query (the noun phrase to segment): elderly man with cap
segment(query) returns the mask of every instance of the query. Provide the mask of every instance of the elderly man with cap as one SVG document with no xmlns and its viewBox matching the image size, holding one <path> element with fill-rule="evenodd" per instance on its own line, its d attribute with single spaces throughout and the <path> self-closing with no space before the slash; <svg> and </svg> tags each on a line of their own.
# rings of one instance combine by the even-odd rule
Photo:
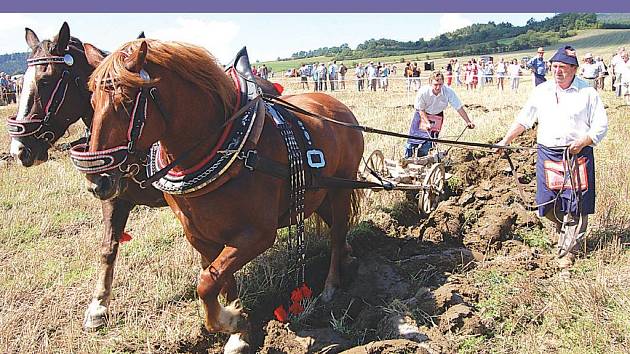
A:
<svg viewBox="0 0 630 354">
<path fill-rule="evenodd" d="M 592 53 L 586 53 L 584 57 L 584 62 L 580 69 L 580 74 L 592 87 L 596 89 L 598 88 L 597 81 L 599 77 L 601 69 L 601 65 L 594 60 Z"/>
<path fill-rule="evenodd" d="M 538 151 L 536 171 L 537 175 L 537 187 L 536 200 L 540 217 L 544 216 L 554 222 L 558 236 L 557 265 L 561 268 L 568 268 L 573 264 L 576 252 L 579 248 L 579 242 L 585 235 L 589 214 L 594 214 L 595 204 L 595 178 L 593 149 L 606 135 L 608 122 L 603 103 L 597 91 L 590 85 L 576 75 L 579 66 L 575 50 L 571 46 L 559 49 L 551 59 L 551 69 L 555 80 L 546 82 L 534 88 L 528 100 L 517 116 L 515 121 L 498 145 L 508 145 L 512 140 L 538 122 L 537 135 Z"/>
<path fill-rule="evenodd" d="M 535 87 L 542 83 L 546 81 L 545 75 L 547 71 L 547 64 L 543 57 L 544 55 L 544 48 L 540 46 L 537 50 L 537 56 L 533 58 L 527 63 L 527 67 L 532 70 L 534 76 L 535 82 Z"/>
</svg>

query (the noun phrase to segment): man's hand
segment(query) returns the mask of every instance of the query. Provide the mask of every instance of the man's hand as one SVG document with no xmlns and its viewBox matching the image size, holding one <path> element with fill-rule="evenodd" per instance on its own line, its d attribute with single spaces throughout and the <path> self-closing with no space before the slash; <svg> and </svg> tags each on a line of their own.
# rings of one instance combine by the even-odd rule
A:
<svg viewBox="0 0 630 354">
<path fill-rule="evenodd" d="M 507 144 L 506 138 L 503 138 L 503 139 L 496 143 L 495 145 L 500 146 L 508 146 L 509 144 L 508 142 Z M 504 149 L 500 148 L 495 148 L 494 151 L 494 153 L 500 154 L 503 153 Z"/>
<path fill-rule="evenodd" d="M 579 153 L 583 148 L 592 144 L 593 143 L 592 139 L 588 136 L 585 136 L 575 141 L 569 145 L 569 152 L 574 155 Z"/>
<path fill-rule="evenodd" d="M 472 121 L 467 123 L 467 127 L 470 129 L 474 129 L 475 127 L 475 125 Z"/>
</svg>

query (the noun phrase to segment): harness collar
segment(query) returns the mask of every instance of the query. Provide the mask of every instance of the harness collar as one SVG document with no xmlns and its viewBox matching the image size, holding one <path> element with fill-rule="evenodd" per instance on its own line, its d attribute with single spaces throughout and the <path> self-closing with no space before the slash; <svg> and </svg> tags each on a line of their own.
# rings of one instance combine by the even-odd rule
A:
<svg viewBox="0 0 630 354">
<path fill-rule="evenodd" d="M 254 146 L 259 139 L 264 121 L 265 107 L 259 98 L 259 89 L 251 72 L 246 50 L 243 48 L 238 54 L 232 65 L 225 71 L 233 80 L 238 93 L 238 105 L 244 112 L 229 119 L 219 139 L 208 155 L 202 160 L 190 168 L 182 170 L 171 170 L 152 184 L 154 187 L 164 192 L 172 194 L 184 194 L 197 191 L 214 182 L 214 189 L 223 184 L 217 181 L 224 175 L 237 159 L 243 159 L 242 152 L 247 141 Z M 163 151 L 158 141 L 151 149 L 147 166 L 147 175 L 150 176 L 167 167 L 163 157 Z"/>
</svg>

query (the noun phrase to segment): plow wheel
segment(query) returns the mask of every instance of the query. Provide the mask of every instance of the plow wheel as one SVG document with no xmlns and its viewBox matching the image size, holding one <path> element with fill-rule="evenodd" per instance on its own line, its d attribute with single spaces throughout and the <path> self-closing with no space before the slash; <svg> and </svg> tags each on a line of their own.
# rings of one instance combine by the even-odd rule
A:
<svg viewBox="0 0 630 354">
<path fill-rule="evenodd" d="M 386 171 L 384 157 L 383 153 L 379 150 L 374 150 L 365 161 L 365 162 L 359 169 L 359 180 L 366 181 L 375 182 L 379 182 L 378 178 L 372 175 L 372 171 L 379 175 L 381 178 L 385 177 Z M 364 189 L 364 197 L 369 197 L 373 190 L 371 189 Z"/>
<path fill-rule="evenodd" d="M 426 216 L 436 209 L 439 201 L 444 193 L 445 177 L 445 171 L 443 163 L 436 163 L 427 171 L 423 184 L 423 189 L 420 190 L 418 196 L 418 210 L 421 215 Z"/>
</svg>

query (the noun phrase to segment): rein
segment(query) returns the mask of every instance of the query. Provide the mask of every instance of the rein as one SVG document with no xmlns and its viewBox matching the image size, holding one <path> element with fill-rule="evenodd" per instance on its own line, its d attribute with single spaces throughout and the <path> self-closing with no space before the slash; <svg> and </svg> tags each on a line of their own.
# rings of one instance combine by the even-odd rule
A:
<svg viewBox="0 0 630 354">
<path fill-rule="evenodd" d="M 263 100 L 272 103 L 278 104 L 292 111 L 299 113 L 330 123 L 340 125 L 347 128 L 361 131 L 367 133 L 374 133 L 382 135 L 404 138 L 418 139 L 450 145 L 451 148 L 456 146 L 465 148 L 476 147 L 494 149 L 503 149 L 503 153 L 511 169 L 521 199 L 524 204 L 526 200 L 523 189 L 523 184 L 519 181 L 516 168 L 509 154 L 509 150 L 516 151 L 522 150 L 537 151 L 539 147 L 513 146 L 507 146 L 494 144 L 458 141 L 466 129 L 454 140 L 425 137 L 403 134 L 339 121 L 307 111 L 284 100 L 278 97 L 263 95 Z M 363 184 L 359 185 L 357 180 L 356 188 L 363 188 L 374 189 L 372 188 L 390 190 L 395 188 L 392 184 L 384 180 L 374 170 L 369 172 L 379 180 L 380 185 L 376 184 L 369 186 Z M 527 209 L 532 210 L 545 205 L 556 202 L 562 192 L 562 188 L 555 197 L 550 201 L 536 205 L 522 204 Z M 568 145 L 552 147 L 552 149 L 563 149 L 564 161 L 569 161 L 568 157 Z M 565 172 L 570 168 L 565 166 Z M 353 181 L 348 181 L 350 185 Z"/>
<path fill-rule="evenodd" d="M 284 100 L 278 97 L 263 95 L 263 100 L 272 103 L 277 103 L 292 111 L 334 124 L 340 125 L 350 129 L 358 130 L 367 133 L 375 133 L 381 135 L 403 138 L 419 139 L 448 145 L 470 147 L 477 147 L 494 149 L 517 150 L 537 150 L 537 147 L 515 146 L 509 146 L 493 144 L 473 142 L 468 142 L 452 140 L 417 136 L 393 132 L 356 124 L 352 124 L 335 120 L 328 117 L 323 116 L 307 111 Z M 564 146 L 557 146 L 553 148 L 567 148 L 568 145 Z"/>
<path fill-rule="evenodd" d="M 68 88 L 74 59 L 70 53 L 63 56 L 52 56 L 29 59 L 26 61 L 29 67 L 40 65 L 55 64 L 62 64 L 66 66 L 56 84 L 52 94 L 45 106 L 45 115 L 43 119 L 38 119 L 36 115 L 29 115 L 27 120 L 21 121 L 16 120 L 17 116 L 8 117 L 7 126 L 9 134 L 12 138 L 18 138 L 22 137 L 33 136 L 37 139 L 42 140 L 49 145 L 57 138 L 56 134 L 51 124 L 51 119 L 54 120 L 65 99 Z M 89 94 L 86 89 L 80 76 L 77 73 L 72 80 L 78 89 L 81 96 L 87 101 L 89 101 Z M 91 111 L 91 105 L 87 104 L 88 110 Z"/>
</svg>

